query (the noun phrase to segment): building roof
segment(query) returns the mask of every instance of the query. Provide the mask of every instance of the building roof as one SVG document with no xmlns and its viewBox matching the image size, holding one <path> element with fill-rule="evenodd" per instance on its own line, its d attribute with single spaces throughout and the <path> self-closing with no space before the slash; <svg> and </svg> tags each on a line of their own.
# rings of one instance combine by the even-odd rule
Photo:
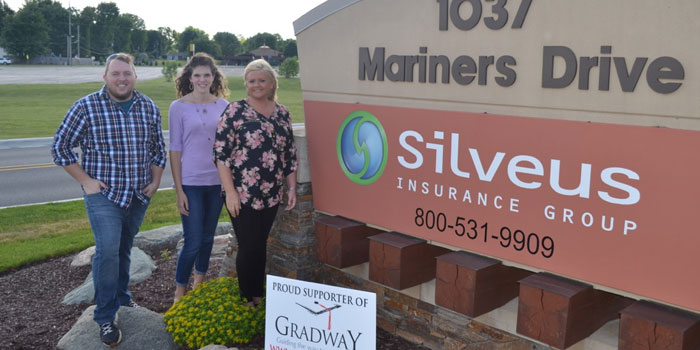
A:
<svg viewBox="0 0 700 350">
<path fill-rule="evenodd" d="M 258 57 L 263 57 L 280 56 L 282 53 L 279 51 L 272 49 L 266 45 L 262 45 L 264 46 L 261 46 L 256 49 L 252 50 L 247 53 L 248 54 Z"/>
</svg>

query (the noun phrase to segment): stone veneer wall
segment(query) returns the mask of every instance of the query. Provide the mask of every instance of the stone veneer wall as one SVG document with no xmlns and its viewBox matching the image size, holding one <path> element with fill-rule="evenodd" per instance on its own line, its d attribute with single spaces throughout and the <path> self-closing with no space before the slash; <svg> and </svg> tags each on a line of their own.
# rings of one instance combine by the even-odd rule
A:
<svg viewBox="0 0 700 350">
<path fill-rule="evenodd" d="M 516 350 L 542 350 L 550 348 L 486 325 L 463 315 L 403 293 L 367 279 L 366 275 L 367 263 L 346 269 L 340 269 L 320 263 L 316 256 L 315 219 L 325 215 L 314 211 L 311 181 L 309 174 L 305 132 L 302 126 L 295 128 L 295 138 L 298 149 L 299 167 L 298 172 L 297 205 L 291 212 L 280 209 L 268 242 L 268 274 L 373 292 L 377 294 L 377 326 L 385 330 L 413 342 L 433 349 Z M 226 264 L 227 275 L 236 276 L 235 263 L 236 243 L 234 238 L 231 243 Z"/>
</svg>

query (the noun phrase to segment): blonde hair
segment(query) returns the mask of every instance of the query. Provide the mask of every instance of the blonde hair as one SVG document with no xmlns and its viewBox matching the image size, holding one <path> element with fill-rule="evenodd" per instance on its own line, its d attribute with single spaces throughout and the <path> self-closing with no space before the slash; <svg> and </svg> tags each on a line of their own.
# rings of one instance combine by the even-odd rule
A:
<svg viewBox="0 0 700 350">
<path fill-rule="evenodd" d="M 110 64 L 112 61 L 117 60 L 124 62 L 130 65 L 131 69 L 135 74 L 134 58 L 132 55 L 125 53 L 116 53 L 107 57 L 105 65 L 105 75 L 107 74 Z"/>
<path fill-rule="evenodd" d="M 276 93 L 278 86 L 278 81 L 276 72 L 265 59 L 258 59 L 249 63 L 246 67 L 244 71 L 244 86 L 248 87 L 247 86 L 247 77 L 250 72 L 255 71 L 262 71 L 266 72 L 270 76 L 273 81 L 273 88 L 268 99 L 276 102 L 277 97 Z"/>
</svg>

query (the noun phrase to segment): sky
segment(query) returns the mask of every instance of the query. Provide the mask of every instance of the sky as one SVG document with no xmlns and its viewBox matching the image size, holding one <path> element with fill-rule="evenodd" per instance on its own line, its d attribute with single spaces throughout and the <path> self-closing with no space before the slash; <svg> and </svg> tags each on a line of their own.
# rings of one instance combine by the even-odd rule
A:
<svg viewBox="0 0 700 350">
<path fill-rule="evenodd" d="M 228 32 L 248 38 L 258 33 L 264 32 L 280 34 L 284 39 L 294 38 L 293 22 L 307 12 L 325 1 L 322 0 L 188 0 L 112 0 L 119 8 L 121 13 L 130 13 L 141 17 L 144 21 L 147 29 L 156 29 L 160 27 L 169 27 L 181 33 L 189 25 L 205 31 L 212 38 L 216 32 Z M 107 1 L 70 0 L 70 6 L 80 10 L 88 6 L 96 7 L 99 3 Z M 25 0 L 4 0 L 12 9 L 16 11 L 23 6 Z M 69 0 L 58 0 L 66 9 L 69 5 Z"/>
</svg>

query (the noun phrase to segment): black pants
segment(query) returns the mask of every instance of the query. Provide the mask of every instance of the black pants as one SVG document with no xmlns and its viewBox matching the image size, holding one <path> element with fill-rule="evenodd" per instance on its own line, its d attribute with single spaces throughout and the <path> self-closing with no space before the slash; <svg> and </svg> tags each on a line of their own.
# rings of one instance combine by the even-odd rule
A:
<svg viewBox="0 0 700 350">
<path fill-rule="evenodd" d="M 254 297 L 264 297 L 263 287 L 265 280 L 266 254 L 267 239 L 271 228 L 277 213 L 278 206 L 261 210 L 256 210 L 246 206 L 241 206 L 238 216 L 231 219 L 238 244 L 238 250 L 236 260 L 236 267 L 241 295 L 249 301 Z"/>
</svg>

